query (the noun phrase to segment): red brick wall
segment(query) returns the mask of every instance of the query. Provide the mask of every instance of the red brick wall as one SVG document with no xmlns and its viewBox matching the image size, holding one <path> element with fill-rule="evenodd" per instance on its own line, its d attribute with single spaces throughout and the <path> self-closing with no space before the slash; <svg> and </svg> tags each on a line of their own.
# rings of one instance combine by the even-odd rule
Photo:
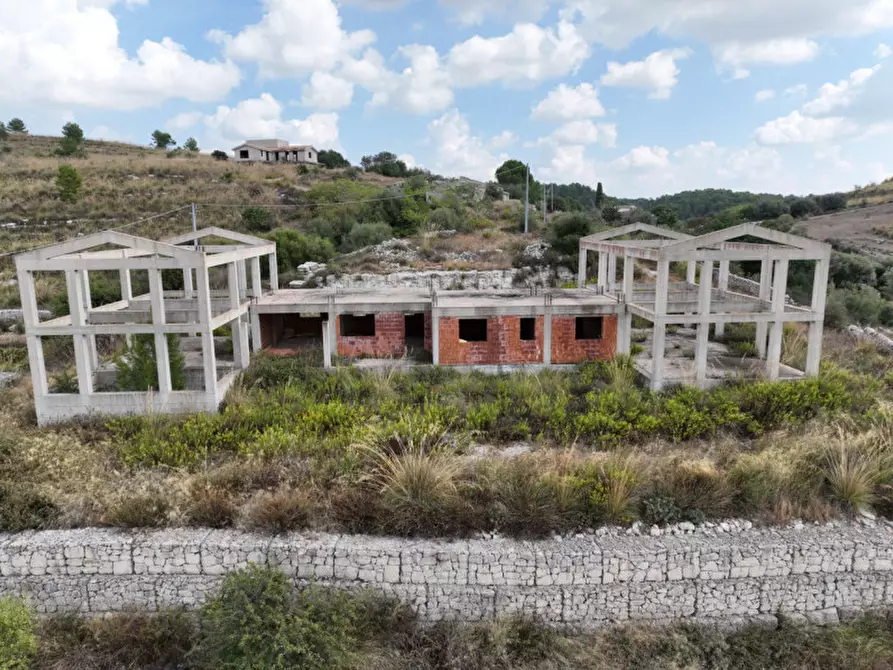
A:
<svg viewBox="0 0 893 670">
<path fill-rule="evenodd" d="M 552 324 L 552 363 L 559 364 L 579 363 L 594 360 L 610 360 L 616 355 L 617 339 L 617 328 L 618 320 L 616 315 L 605 315 L 603 319 L 602 340 L 576 340 L 576 317 L 554 316 Z"/>
<path fill-rule="evenodd" d="M 440 365 L 487 365 L 510 364 L 541 363 L 543 359 L 544 317 L 536 317 L 535 340 L 527 341 L 520 341 L 520 317 L 510 317 L 492 317 L 487 320 L 488 340 L 484 342 L 462 342 L 459 338 L 459 319 L 444 317 L 440 319 Z"/>
<path fill-rule="evenodd" d="M 382 358 L 403 356 L 406 347 L 405 336 L 405 319 L 403 313 L 381 313 L 375 315 L 375 337 L 341 337 L 341 321 L 340 314 L 336 319 L 337 355 L 349 357 L 377 357 Z"/>
</svg>

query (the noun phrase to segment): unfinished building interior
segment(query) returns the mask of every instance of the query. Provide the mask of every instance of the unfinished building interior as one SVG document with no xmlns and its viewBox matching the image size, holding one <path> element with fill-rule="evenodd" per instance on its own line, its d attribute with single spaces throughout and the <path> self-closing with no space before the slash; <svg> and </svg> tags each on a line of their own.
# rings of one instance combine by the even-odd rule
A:
<svg viewBox="0 0 893 670">
<path fill-rule="evenodd" d="M 261 259 L 267 257 L 272 287 L 277 284 L 276 246 L 269 241 L 216 228 L 208 228 L 159 242 L 110 230 L 17 255 L 16 264 L 37 416 L 40 425 L 86 414 L 173 413 L 215 410 L 234 379 L 249 363 L 251 338 L 259 348 L 260 333 L 249 333 L 251 301 L 262 297 Z M 134 391 L 115 389 L 115 362 L 102 360 L 99 342 L 131 341 L 140 336 L 151 337 L 158 382 L 152 389 Z M 70 337 L 76 369 L 76 389 L 55 389 L 48 379 L 43 350 L 49 341 Z M 64 272 L 70 314 L 40 321 L 35 285 L 38 274 Z M 96 307 L 91 296 L 91 273 L 116 274 L 120 285 L 120 300 Z M 169 344 L 174 343 L 185 358 L 185 376 L 175 389 Z M 215 348 L 215 335 L 231 330 L 231 347 L 223 347 L 227 355 L 219 355 L 220 336 Z M 134 296 L 134 286 L 148 286 L 148 292 Z M 179 290 L 165 290 L 164 283 L 173 279 Z M 212 275 L 217 277 L 221 290 L 212 289 Z"/>
<path fill-rule="evenodd" d="M 215 410 L 237 374 L 249 364 L 250 350 L 289 354 L 308 346 L 321 348 L 326 368 L 344 359 L 407 359 L 431 364 L 498 371 L 608 360 L 632 351 L 633 340 L 650 343 L 634 359 L 637 369 L 655 391 L 677 382 L 705 388 L 731 378 L 795 379 L 818 373 L 831 249 L 828 245 L 749 223 L 697 237 L 642 224 L 632 224 L 581 239 L 577 289 L 526 288 L 497 291 L 279 289 L 275 245 L 271 241 L 211 227 L 160 242 L 116 232 L 104 232 L 18 255 L 16 261 L 38 421 L 43 424 L 93 412 L 113 414 Z M 152 336 L 158 384 L 145 392 L 115 388 L 116 364 L 101 360 L 98 338 L 130 338 Z M 77 376 L 76 391 L 53 389 L 48 382 L 43 350 L 47 339 L 72 337 Z M 65 273 L 70 315 L 40 321 L 34 279 L 45 272 Z M 784 329 L 786 323 L 808 323 L 808 343 L 802 371 L 781 363 Z M 755 324 L 755 357 L 732 356 L 710 339 L 721 339 L 728 324 Z M 798 307 L 787 300 L 786 287 L 791 263 L 810 263 L 814 279 L 811 305 Z M 91 298 L 90 273 L 115 273 L 120 281 L 120 299 L 97 307 Z M 677 356 L 667 346 L 668 332 L 676 328 L 694 329 L 691 355 Z M 175 389 L 171 375 L 169 335 L 186 355 L 186 382 Z M 759 283 L 731 274 L 730 263 L 751 263 L 759 266 Z M 135 274 L 144 272 L 145 293 L 134 296 Z M 270 291 L 262 285 L 262 266 L 268 266 Z M 589 281 L 590 261 L 595 261 L 595 283 Z M 226 337 L 232 346 L 220 351 L 220 337 Z M 670 282 L 671 270 L 686 280 Z"/>
<path fill-rule="evenodd" d="M 695 384 L 703 389 L 734 377 L 757 377 L 774 380 L 818 375 L 819 369 L 831 248 L 827 244 L 748 223 L 695 237 L 643 224 L 634 224 L 587 236 L 580 242 L 578 286 L 588 283 L 590 258 L 595 259 L 597 284 L 610 297 L 623 305 L 618 336 L 621 351 L 629 351 L 635 317 L 651 322 L 650 355 L 635 358 L 636 367 L 655 391 L 674 383 Z M 755 346 L 759 361 L 711 352 L 710 333 L 721 339 L 728 324 L 755 323 Z M 803 371 L 781 363 L 784 326 L 788 323 L 808 323 L 807 349 Z M 787 281 L 792 262 L 810 263 L 813 274 L 812 297 L 810 306 L 792 305 L 787 298 Z M 666 346 L 668 327 L 695 327 L 696 341 L 692 357 L 669 357 Z M 731 263 L 759 263 L 759 282 L 749 282 L 729 273 Z M 684 265 L 686 281 L 670 282 L 671 264 Z M 646 283 L 635 281 L 637 264 L 654 278 Z"/>
</svg>

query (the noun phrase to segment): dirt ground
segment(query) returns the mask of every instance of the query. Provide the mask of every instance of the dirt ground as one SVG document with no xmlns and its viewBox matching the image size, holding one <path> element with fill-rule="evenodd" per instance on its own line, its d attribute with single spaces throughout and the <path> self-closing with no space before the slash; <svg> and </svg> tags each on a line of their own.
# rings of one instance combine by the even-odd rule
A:
<svg viewBox="0 0 893 670">
<path fill-rule="evenodd" d="M 893 254 L 893 202 L 865 208 L 852 208 L 837 213 L 811 218 L 796 225 L 792 232 L 823 241 L 840 240 L 859 248 L 865 254 L 876 256 Z"/>
</svg>

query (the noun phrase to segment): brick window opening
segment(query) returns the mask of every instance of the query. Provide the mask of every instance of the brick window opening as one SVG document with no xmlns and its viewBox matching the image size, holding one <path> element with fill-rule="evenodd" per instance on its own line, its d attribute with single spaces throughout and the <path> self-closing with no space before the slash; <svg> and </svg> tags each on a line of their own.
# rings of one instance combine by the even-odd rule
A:
<svg viewBox="0 0 893 670">
<path fill-rule="evenodd" d="M 374 315 L 356 316 L 358 315 L 341 315 L 341 330 L 340 335 L 343 337 L 372 337 L 376 336 L 375 319 Z"/>
<path fill-rule="evenodd" d="M 520 341 L 532 341 L 536 339 L 535 332 L 535 328 L 536 320 L 533 318 L 520 318 Z"/>
<path fill-rule="evenodd" d="M 405 335 L 406 339 L 415 339 L 422 340 L 425 336 L 425 314 L 408 314 L 404 316 L 405 322 Z"/>
<path fill-rule="evenodd" d="M 249 157 L 249 151 L 247 150 L 240 150 L 240 158 L 243 159 L 248 159 Z"/>
<path fill-rule="evenodd" d="M 468 342 L 487 342 L 487 319 L 459 319 L 459 336 L 460 340 Z"/>
<path fill-rule="evenodd" d="M 601 340 L 603 335 L 603 317 L 576 317 L 575 340 Z"/>
</svg>

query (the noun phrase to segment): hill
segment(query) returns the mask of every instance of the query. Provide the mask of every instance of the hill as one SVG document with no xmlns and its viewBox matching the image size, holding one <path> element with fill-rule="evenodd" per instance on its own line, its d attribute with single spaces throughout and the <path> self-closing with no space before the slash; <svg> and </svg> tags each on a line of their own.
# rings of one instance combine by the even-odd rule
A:
<svg viewBox="0 0 893 670">
<path fill-rule="evenodd" d="M 746 205 L 756 205 L 763 202 L 784 203 L 794 197 L 775 194 L 759 194 L 748 192 L 742 192 L 725 189 L 702 189 L 661 196 L 657 198 L 624 200 L 625 203 L 649 210 L 662 205 L 669 207 L 675 212 L 679 218 L 684 220 L 708 216 L 722 211 L 731 207 Z"/>
</svg>

